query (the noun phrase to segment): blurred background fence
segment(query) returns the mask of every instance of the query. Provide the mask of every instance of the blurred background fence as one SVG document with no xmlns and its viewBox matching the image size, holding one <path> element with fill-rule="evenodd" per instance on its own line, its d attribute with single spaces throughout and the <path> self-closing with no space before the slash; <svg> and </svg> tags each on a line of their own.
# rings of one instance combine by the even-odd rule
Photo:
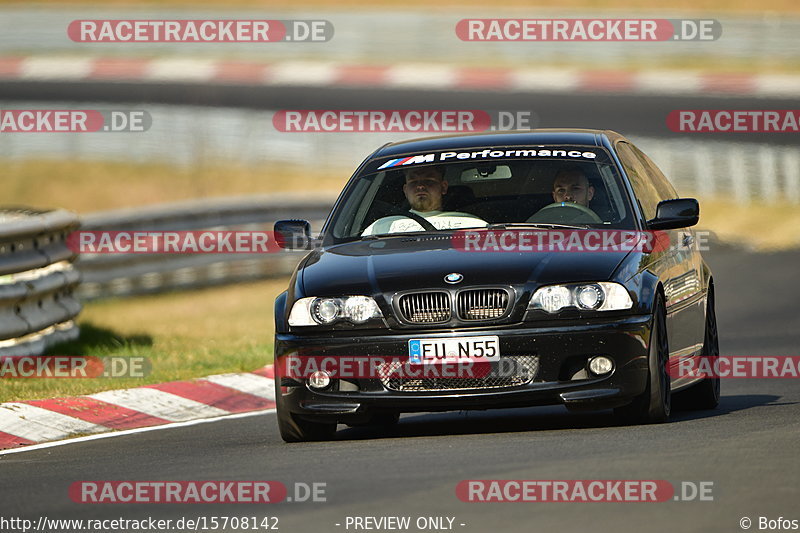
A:
<svg viewBox="0 0 800 533">
<path fill-rule="evenodd" d="M 224 19 L 328 19 L 334 26 L 334 39 L 323 43 L 301 43 L 285 42 L 268 44 L 222 43 L 179 44 L 171 43 L 148 43 L 122 47 L 113 43 L 75 43 L 67 38 L 66 27 L 73 19 L 219 19 L 220 11 L 198 8 L 187 10 L 152 7 L 95 6 L 90 8 L 52 4 L 45 9 L 21 6 L 0 8 L 0 54 L 41 54 L 56 50 L 65 54 L 177 55 L 184 57 L 234 56 L 244 58 L 314 59 L 321 61 L 358 61 L 387 63 L 417 61 L 494 65 L 507 64 L 546 64 L 601 65 L 605 68 L 634 65 L 683 67 L 688 62 L 703 60 L 712 66 L 716 63 L 741 64 L 758 63 L 764 65 L 798 61 L 800 54 L 796 36 L 800 33 L 800 17 L 783 13 L 767 13 L 756 16 L 725 13 L 692 13 L 691 18 L 716 18 L 722 25 L 722 38 L 709 42 L 538 42 L 534 43 L 500 42 L 464 42 L 459 40 L 453 28 L 463 18 L 640 18 L 687 18 L 687 13 L 669 9 L 669 4 L 657 10 L 617 9 L 591 10 L 546 8 L 520 9 L 505 7 L 471 9 L 431 5 L 430 9 L 313 9 L 284 9 L 273 7 L 267 10 L 225 9 Z"/>
<path fill-rule="evenodd" d="M 234 108 L 188 106 L 148 105 L 147 109 L 153 118 L 152 126 L 147 132 L 82 134 L 64 133 L 5 135 L 0 146 L 0 158 L 24 160 L 34 158 L 59 159 L 108 160 L 134 163 L 155 162 L 190 168 L 221 162 L 254 167 L 265 164 L 304 165 L 321 173 L 340 175 L 342 183 L 362 159 L 382 144 L 425 135 L 416 133 L 284 133 L 277 131 L 272 124 L 273 112 Z M 728 199 L 739 203 L 783 201 L 794 204 L 800 203 L 800 147 L 797 143 L 781 145 L 753 142 L 734 142 L 730 141 L 646 136 L 630 134 L 631 140 L 642 148 L 662 169 L 682 194 L 693 194 L 702 199 Z M 19 108 L 70 108 L 68 103 L 40 103 L 16 103 Z M 81 104 L 81 108 L 93 108 L 92 104 Z M 266 175 L 265 180 L 281 178 Z M 794 134 L 786 132 L 787 140 Z"/>
<path fill-rule="evenodd" d="M 189 289 L 250 280 L 288 275 L 306 252 L 281 251 L 276 253 L 257 254 L 241 253 L 219 254 L 130 254 L 82 254 L 76 264 L 83 277 L 78 293 L 82 299 L 89 299 Z M 203 230 L 226 231 L 258 231 L 271 232 L 274 221 L 281 219 L 298 218 L 309 220 L 318 232 L 336 197 L 329 195 L 299 194 L 269 195 L 191 201 L 134 209 L 126 209 L 88 215 L 83 218 L 82 231 L 195 231 Z"/>
</svg>

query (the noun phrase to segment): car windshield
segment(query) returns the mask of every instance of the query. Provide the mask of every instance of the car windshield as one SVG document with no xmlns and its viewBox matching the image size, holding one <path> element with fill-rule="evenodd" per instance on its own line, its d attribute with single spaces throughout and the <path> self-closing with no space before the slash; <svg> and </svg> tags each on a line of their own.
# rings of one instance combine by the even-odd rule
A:
<svg viewBox="0 0 800 533">
<path fill-rule="evenodd" d="M 521 227 L 562 227 L 635 229 L 635 224 L 627 194 L 617 170 L 607 152 L 599 147 L 573 146 L 543 147 L 526 147 L 478 148 L 467 151 L 443 151 L 376 159 L 366 164 L 360 173 L 350 181 L 326 228 L 326 234 L 336 242 L 416 232 L 442 232 L 468 228 Z"/>
</svg>

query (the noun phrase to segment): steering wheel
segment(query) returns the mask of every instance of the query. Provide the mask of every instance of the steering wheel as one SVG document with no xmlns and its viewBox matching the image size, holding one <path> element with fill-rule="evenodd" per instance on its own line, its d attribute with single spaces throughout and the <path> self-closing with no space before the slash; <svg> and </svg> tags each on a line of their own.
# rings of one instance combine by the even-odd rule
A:
<svg viewBox="0 0 800 533">
<path fill-rule="evenodd" d="M 386 202 L 381 201 L 377 201 L 374 203 L 388 208 L 388 212 L 383 218 L 390 216 L 402 216 L 413 220 L 418 223 L 427 231 L 439 231 L 433 224 L 423 217 L 408 210 L 404 210 Z"/>
<path fill-rule="evenodd" d="M 597 223 L 602 223 L 602 219 L 591 209 L 582 205 L 571 202 L 555 202 L 544 207 L 528 219 L 527 222 L 575 223 L 582 223 L 586 222 Z"/>
</svg>

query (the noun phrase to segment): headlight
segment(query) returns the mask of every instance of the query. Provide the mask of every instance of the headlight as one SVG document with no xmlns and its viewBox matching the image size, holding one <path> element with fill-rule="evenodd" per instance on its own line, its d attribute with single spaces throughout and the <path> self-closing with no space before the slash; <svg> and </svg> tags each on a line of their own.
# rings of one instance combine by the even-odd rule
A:
<svg viewBox="0 0 800 533">
<path fill-rule="evenodd" d="M 363 296 L 353 296 L 345 299 L 343 308 L 344 316 L 354 323 L 358 324 L 363 323 L 372 318 L 376 318 L 382 316 L 376 303 L 372 298 Z"/>
<path fill-rule="evenodd" d="M 306 326 L 327 325 L 343 319 L 356 324 L 362 324 L 374 318 L 382 318 L 382 314 L 373 298 L 362 296 L 348 296 L 340 298 L 326 298 L 309 297 L 299 299 L 293 306 L 288 319 L 290 326 Z"/>
<path fill-rule="evenodd" d="M 575 292 L 577 304 L 579 308 L 592 310 L 600 308 L 604 302 L 605 294 L 601 287 L 598 285 L 584 285 L 577 288 Z"/>
<path fill-rule="evenodd" d="M 312 317 L 317 323 L 326 324 L 333 322 L 340 315 L 340 304 L 336 299 L 318 298 L 311 303 L 311 313 Z"/>
<path fill-rule="evenodd" d="M 572 295 L 567 287 L 561 286 L 541 287 L 535 294 L 531 303 L 531 308 L 539 308 L 551 313 L 557 312 L 563 308 L 571 305 L 572 299 Z"/>
<path fill-rule="evenodd" d="M 571 307 L 583 310 L 590 310 L 605 311 L 630 309 L 633 303 L 627 290 L 621 284 L 609 282 L 590 283 L 548 286 L 539 288 L 534 294 L 529 305 L 529 309 L 543 310 L 549 313 L 556 313 L 565 308 Z"/>
</svg>

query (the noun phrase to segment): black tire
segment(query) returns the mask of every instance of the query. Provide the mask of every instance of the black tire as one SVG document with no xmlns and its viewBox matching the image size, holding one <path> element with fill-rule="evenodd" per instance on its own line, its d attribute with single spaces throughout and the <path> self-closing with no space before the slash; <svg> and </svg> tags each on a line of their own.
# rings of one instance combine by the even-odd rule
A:
<svg viewBox="0 0 800 533">
<path fill-rule="evenodd" d="M 686 410 L 709 410 L 717 407 L 720 400 L 720 390 L 721 386 L 719 376 L 705 378 L 701 381 L 687 389 L 675 395 L 675 407 Z M 702 358 L 708 358 L 711 368 L 715 368 L 719 353 L 718 331 L 715 313 L 714 289 L 712 284 L 708 291 L 704 341 L 702 352 Z"/>
<path fill-rule="evenodd" d="M 281 399 L 280 386 L 276 377 L 276 411 L 279 430 L 281 436 L 284 441 L 288 443 L 314 441 L 323 441 L 332 439 L 336 431 L 337 423 L 329 423 L 313 422 L 299 418 L 286 409 Z"/>
<path fill-rule="evenodd" d="M 671 379 L 667 369 L 669 353 L 668 339 L 666 325 L 666 311 L 662 296 L 658 293 L 654 306 L 648 358 L 649 369 L 646 388 L 643 393 L 635 398 L 630 404 L 615 409 L 615 414 L 623 423 L 634 424 L 664 423 L 668 420 L 671 410 Z"/>
</svg>

